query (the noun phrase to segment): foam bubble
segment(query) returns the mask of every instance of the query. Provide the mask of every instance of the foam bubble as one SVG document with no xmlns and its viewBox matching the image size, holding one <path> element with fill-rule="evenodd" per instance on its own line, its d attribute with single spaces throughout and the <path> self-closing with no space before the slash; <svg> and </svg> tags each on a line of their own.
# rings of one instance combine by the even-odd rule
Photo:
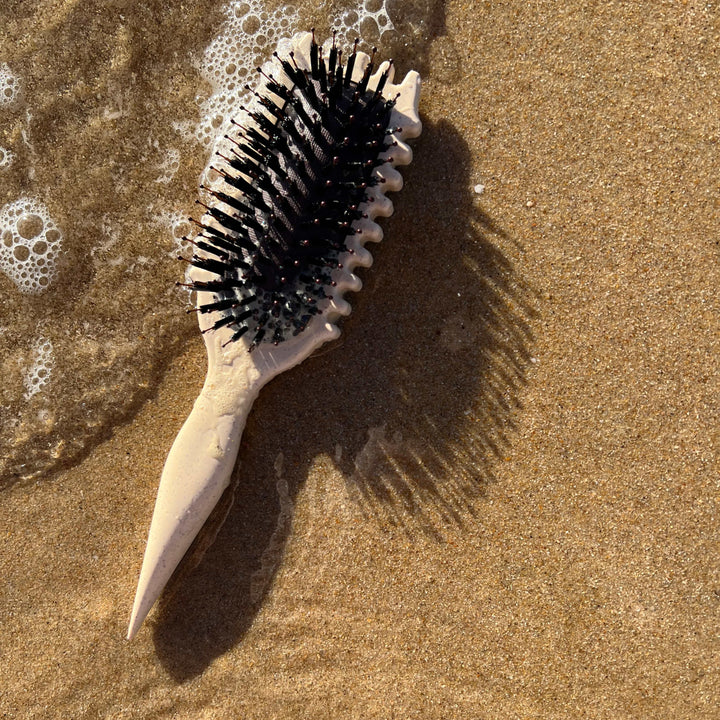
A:
<svg viewBox="0 0 720 720">
<path fill-rule="evenodd" d="M 190 249 L 190 244 L 185 240 L 185 236 L 192 231 L 192 226 L 186 215 L 179 210 L 156 210 L 153 206 L 148 209 L 153 217 L 152 224 L 157 227 L 162 228 L 168 231 L 172 239 L 173 248 L 170 252 L 171 257 L 177 257 L 177 255 Z"/>
<path fill-rule="evenodd" d="M 195 129 L 195 138 L 209 150 L 217 139 L 228 131 L 231 117 L 237 116 L 240 104 L 248 105 L 251 97 L 244 85 L 256 86 L 255 69 L 267 60 L 270 52 L 284 38 L 292 36 L 298 29 L 299 16 L 297 10 L 289 5 L 275 9 L 267 9 L 261 0 L 231 0 L 225 11 L 227 18 L 218 35 L 205 51 L 200 70 L 213 89 L 213 94 L 201 103 L 201 119 Z M 359 35 L 378 39 L 384 33 L 395 29 L 387 8 L 388 0 L 359 0 L 336 15 L 331 25 L 337 32 L 337 43 L 348 48 Z"/>
<path fill-rule="evenodd" d="M 0 209 L 0 268 L 17 286 L 21 292 L 32 294 L 41 293 L 50 286 L 56 275 L 55 263 L 61 248 L 62 233 L 52 219 L 46 206 L 37 199 L 25 197 L 7 204 Z"/>
<path fill-rule="evenodd" d="M 179 210 L 157 210 L 153 207 L 149 207 L 150 214 L 154 217 L 152 224 L 157 227 L 167 231 L 170 236 L 172 243 L 168 256 L 176 259 L 180 256 L 187 256 L 192 254 L 193 250 L 191 243 L 187 240 L 187 235 L 192 232 L 192 225 L 187 216 Z M 181 286 L 178 290 L 185 300 L 189 301 L 190 295 L 190 289 Z M 190 273 L 191 265 L 185 264 L 185 283 L 191 283 Z"/>
<path fill-rule="evenodd" d="M 340 12 L 334 19 L 330 26 L 337 31 L 336 40 L 341 46 L 351 46 L 356 37 L 380 38 L 386 32 L 396 29 L 390 18 L 387 7 L 387 0 L 359 0 L 355 6 L 351 6 Z"/>
<path fill-rule="evenodd" d="M 240 104 L 248 105 L 251 96 L 244 85 L 256 86 L 255 69 L 267 60 L 270 52 L 284 38 L 292 36 L 298 29 L 299 16 L 296 9 L 289 5 L 274 9 L 267 9 L 261 0 L 231 0 L 225 9 L 226 19 L 219 34 L 205 50 L 200 70 L 213 89 L 213 94 L 201 103 L 201 119 L 195 129 L 195 138 L 208 149 L 229 130 L 231 117 L 237 116 Z M 388 0 L 360 0 L 342 11 L 330 23 L 337 32 L 337 43 L 349 47 L 358 35 L 379 38 L 386 32 L 396 30 L 387 8 Z"/>
<path fill-rule="evenodd" d="M 199 142 L 210 149 L 216 137 L 226 133 L 230 118 L 238 113 L 238 107 L 250 94 L 244 89 L 245 83 L 255 86 L 255 69 L 267 59 L 268 49 L 273 49 L 281 38 L 292 35 L 296 30 L 298 22 L 298 13 L 291 5 L 269 11 L 260 0 L 233 1 L 226 8 L 226 20 L 217 36 L 205 51 L 201 71 L 214 90 L 213 95 L 201 104 L 201 118 L 195 133 Z"/>
<path fill-rule="evenodd" d="M 24 380 L 26 391 L 24 395 L 25 399 L 28 400 L 40 391 L 50 380 L 54 358 L 53 353 L 53 346 L 50 340 L 40 335 L 34 343 L 32 351 L 32 362 L 25 375 Z"/>
<path fill-rule="evenodd" d="M 18 98 L 20 93 L 20 82 L 18 77 L 13 73 L 8 65 L 4 63 L 0 63 L 0 107 L 13 105 Z"/>
<path fill-rule="evenodd" d="M 14 153 L 10 150 L 4 147 L 0 147 L 0 171 L 8 168 L 12 163 L 14 159 Z"/>
<path fill-rule="evenodd" d="M 176 174 L 180 166 L 180 151 L 175 148 L 168 148 L 166 152 L 165 156 L 161 162 L 157 164 L 157 168 L 160 172 L 160 174 L 155 180 L 156 183 L 168 184 Z"/>
</svg>

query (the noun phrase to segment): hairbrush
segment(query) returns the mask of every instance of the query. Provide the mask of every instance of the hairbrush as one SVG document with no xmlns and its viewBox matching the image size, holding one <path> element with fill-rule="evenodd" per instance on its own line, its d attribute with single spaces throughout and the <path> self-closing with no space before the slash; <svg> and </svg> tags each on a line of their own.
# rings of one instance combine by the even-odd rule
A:
<svg viewBox="0 0 720 720">
<path fill-rule="evenodd" d="M 419 74 L 411 70 L 399 85 L 393 84 L 393 62 L 384 62 L 375 70 L 375 58 L 357 50 L 357 40 L 345 62 L 334 40 L 325 54 L 311 33 L 302 33 L 281 44 L 272 61 L 258 69 L 261 79 L 242 124 L 234 123 L 224 151 L 217 151 L 212 168 L 217 179 L 206 187 L 207 201 L 194 244 L 188 286 L 197 293 L 196 310 L 208 357 L 207 377 L 197 401 L 173 444 L 162 473 L 128 632 L 131 640 L 229 484 L 247 416 L 260 388 L 281 372 L 301 362 L 323 344 L 341 334 L 335 322 L 351 310 L 342 293 L 360 290 L 361 282 L 352 270 L 373 263 L 365 243 L 381 241 L 382 231 L 374 219 L 392 214 L 393 207 L 385 192 L 401 190 L 402 178 L 395 166 L 409 164 L 413 155 L 405 141 L 418 136 L 422 127 L 418 114 Z"/>
</svg>

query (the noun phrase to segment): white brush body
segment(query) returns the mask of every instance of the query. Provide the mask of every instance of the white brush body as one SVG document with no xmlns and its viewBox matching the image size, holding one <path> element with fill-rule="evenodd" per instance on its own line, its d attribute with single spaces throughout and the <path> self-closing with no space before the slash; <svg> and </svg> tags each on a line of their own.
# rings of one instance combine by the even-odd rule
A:
<svg viewBox="0 0 720 720">
<path fill-rule="evenodd" d="M 250 339 L 228 342 L 234 333 L 228 327 L 212 331 L 213 318 L 208 315 L 198 315 L 208 355 L 208 371 L 203 389 L 171 448 L 161 478 L 127 636 L 132 639 L 230 482 L 247 416 L 261 387 L 278 374 L 301 362 L 324 343 L 339 336 L 340 330 L 333 322 L 351 311 L 350 304 L 341 297 L 344 292 L 360 290 L 362 283 L 353 271 L 356 266 L 366 267 L 372 264 L 372 255 L 363 245 L 382 240 L 382 229 L 374 221 L 377 216 L 389 217 L 393 211 L 393 204 L 383 193 L 402 189 L 402 176 L 393 166 L 409 164 L 413 153 L 404 140 L 419 136 L 422 128 L 418 113 L 420 78 L 415 71 L 408 73 L 401 84 L 395 86 L 391 69 L 383 93 L 384 98 L 397 98 L 389 127 L 397 129 L 391 139 L 398 143 L 383 154 L 388 161 L 374 171 L 383 181 L 368 190 L 369 201 L 361 206 L 366 216 L 354 223 L 355 233 L 347 238 L 347 247 L 353 251 L 341 254 L 342 269 L 333 272 L 333 299 L 324 301 L 323 312 L 312 319 L 305 330 L 296 336 L 277 345 L 262 343 L 249 353 Z M 304 33 L 291 38 L 290 47 L 299 66 L 310 69 L 311 34 Z M 366 54 L 358 53 L 352 79 L 360 79 L 370 59 Z M 370 80 L 369 89 L 375 88 L 388 65 L 384 62 Z M 195 281 L 212 279 L 211 273 L 193 267 L 191 273 Z M 197 307 L 208 301 L 207 293 L 198 293 Z M 215 221 L 206 214 L 204 221 L 209 224 Z"/>
</svg>

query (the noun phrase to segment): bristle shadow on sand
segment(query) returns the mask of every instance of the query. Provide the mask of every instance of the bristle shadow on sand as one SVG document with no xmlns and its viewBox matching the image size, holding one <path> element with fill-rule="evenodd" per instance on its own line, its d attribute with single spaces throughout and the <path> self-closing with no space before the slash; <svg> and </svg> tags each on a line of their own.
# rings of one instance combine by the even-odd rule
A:
<svg viewBox="0 0 720 720">
<path fill-rule="evenodd" d="M 467 524 L 481 521 L 483 494 L 495 478 L 495 465 L 510 453 L 520 395 L 531 359 L 534 296 L 501 248 L 521 252 L 519 240 L 507 236 L 481 209 L 472 191 L 469 151 L 459 132 L 447 122 L 426 127 L 416 146 L 416 162 L 404 172 L 408 188 L 396 198 L 398 214 L 384 225 L 388 241 L 373 249 L 377 267 L 364 274 L 365 290 L 351 298 L 354 307 L 339 344 L 273 381 L 262 393 L 251 414 L 241 446 L 235 500 L 215 540 L 195 570 L 183 571 L 173 596 L 163 602 L 155 624 L 154 639 L 160 661 L 179 683 L 194 677 L 245 635 L 271 586 L 291 527 L 289 511 L 317 456 L 332 457 L 345 480 L 349 502 L 372 521 L 402 528 L 411 537 L 426 536 L 442 543 L 448 532 L 461 532 Z"/>
</svg>

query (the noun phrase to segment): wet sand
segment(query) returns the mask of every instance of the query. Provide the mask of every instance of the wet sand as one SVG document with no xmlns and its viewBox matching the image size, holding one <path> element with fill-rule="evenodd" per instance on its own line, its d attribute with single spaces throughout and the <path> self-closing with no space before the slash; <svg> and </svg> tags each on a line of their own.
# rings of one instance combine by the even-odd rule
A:
<svg viewBox="0 0 720 720">
<path fill-rule="evenodd" d="M 130 644 L 124 638 L 158 480 L 167 451 L 201 387 L 206 362 L 199 333 L 184 325 L 143 401 L 79 462 L 57 474 L 1 489 L 0 605 L 1 715 L 10 718 L 663 718 L 715 718 L 720 704 L 720 575 L 718 523 L 720 211 L 719 207 L 717 11 L 694 4 L 449 3 L 432 15 L 434 39 L 413 63 L 425 76 L 421 109 L 425 128 L 395 207 L 340 342 L 274 381 L 257 400 L 243 439 L 235 505 L 205 558 Z M 410 57 L 397 57 L 401 72 L 410 68 Z"/>
</svg>

